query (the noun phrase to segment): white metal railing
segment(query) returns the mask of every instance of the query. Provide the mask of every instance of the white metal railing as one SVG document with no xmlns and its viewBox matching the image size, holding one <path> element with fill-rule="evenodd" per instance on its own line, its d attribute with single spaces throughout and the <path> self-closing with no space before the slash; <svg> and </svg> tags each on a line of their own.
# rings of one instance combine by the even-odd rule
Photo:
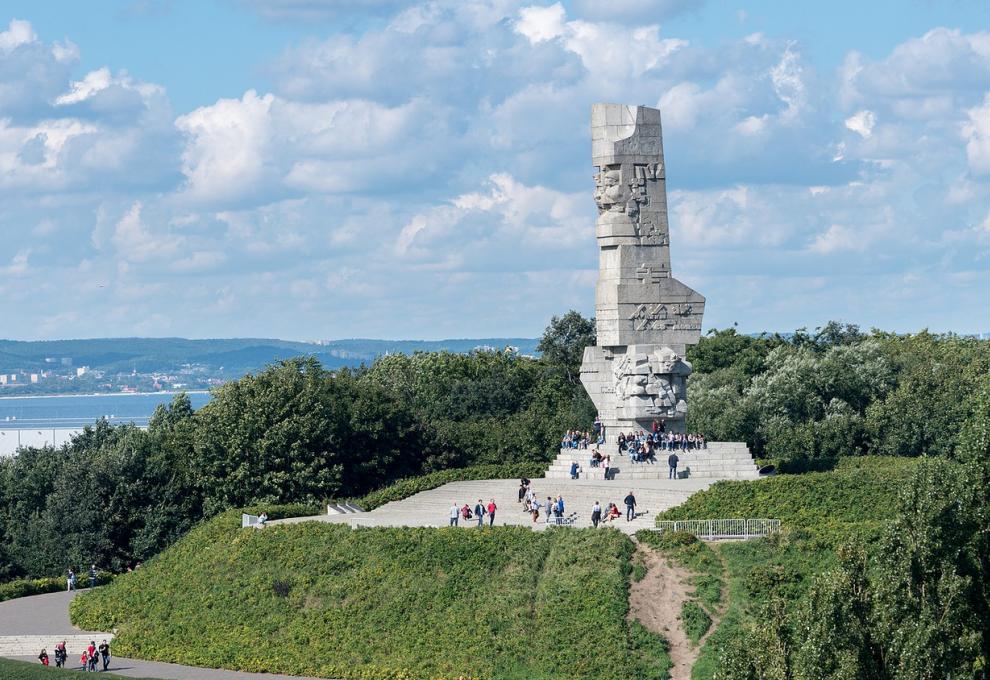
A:
<svg viewBox="0 0 990 680">
<path fill-rule="evenodd" d="M 662 533 L 678 531 L 688 532 L 700 538 L 705 538 L 711 540 L 723 539 L 760 537 L 780 532 L 780 520 L 776 519 L 708 519 L 706 520 L 686 520 L 658 521 L 657 526 L 653 529 Z"/>
</svg>

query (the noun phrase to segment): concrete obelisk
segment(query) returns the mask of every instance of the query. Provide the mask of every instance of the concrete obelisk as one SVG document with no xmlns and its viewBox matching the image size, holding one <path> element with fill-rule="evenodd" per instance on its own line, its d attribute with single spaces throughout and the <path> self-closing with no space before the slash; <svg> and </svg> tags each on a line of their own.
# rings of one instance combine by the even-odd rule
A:
<svg viewBox="0 0 990 680">
<path fill-rule="evenodd" d="M 580 379 L 598 409 L 609 442 L 614 442 L 619 433 L 649 429 L 653 420 L 664 421 L 668 431 L 683 432 L 687 406 L 686 379 L 692 369 L 684 358 L 686 346 L 699 342 L 705 298 L 671 276 L 668 220 L 660 111 L 640 105 L 594 104 L 592 110 L 592 161 L 597 168 L 595 198 L 598 208 L 596 232 L 600 255 L 596 297 L 597 345 L 585 348 Z"/>
</svg>

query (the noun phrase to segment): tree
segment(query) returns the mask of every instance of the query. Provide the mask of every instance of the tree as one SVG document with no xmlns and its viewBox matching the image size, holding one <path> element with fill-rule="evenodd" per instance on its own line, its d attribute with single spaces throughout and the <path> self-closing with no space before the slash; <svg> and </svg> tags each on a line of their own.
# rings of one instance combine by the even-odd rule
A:
<svg viewBox="0 0 990 680">
<path fill-rule="evenodd" d="M 572 310 L 561 317 L 553 316 L 543 335 L 537 348 L 546 362 L 563 368 L 570 384 L 577 384 L 585 347 L 596 345 L 596 320 L 583 317 L 579 312 Z"/>
</svg>

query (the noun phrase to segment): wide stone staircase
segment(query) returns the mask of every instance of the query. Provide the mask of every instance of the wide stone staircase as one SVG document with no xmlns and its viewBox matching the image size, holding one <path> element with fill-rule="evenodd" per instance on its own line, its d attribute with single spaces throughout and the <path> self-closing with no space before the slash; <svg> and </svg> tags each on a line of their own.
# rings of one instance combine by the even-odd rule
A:
<svg viewBox="0 0 990 680">
<path fill-rule="evenodd" d="M 709 442 L 706 448 L 676 452 L 679 459 L 677 470 L 679 479 L 706 479 L 710 480 L 731 479 L 759 479 L 759 471 L 746 444 L 741 442 Z M 667 479 L 669 474 L 667 459 L 671 451 L 657 450 L 655 463 L 643 462 L 635 463 L 626 455 L 613 455 L 611 461 L 610 478 L 618 482 L 628 482 L 644 480 Z M 572 462 L 577 462 L 579 466 L 579 479 L 604 480 L 604 469 L 591 467 L 591 449 L 569 449 L 561 449 L 545 475 L 549 479 L 569 479 Z"/>
</svg>

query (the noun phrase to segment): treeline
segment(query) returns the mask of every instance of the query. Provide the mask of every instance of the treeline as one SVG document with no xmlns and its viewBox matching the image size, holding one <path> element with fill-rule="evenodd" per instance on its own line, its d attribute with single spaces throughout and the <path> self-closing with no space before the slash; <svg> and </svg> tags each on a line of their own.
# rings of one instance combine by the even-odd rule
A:
<svg viewBox="0 0 990 680">
<path fill-rule="evenodd" d="M 330 498 L 357 497 L 398 479 L 454 467 L 550 460 L 565 429 L 590 428 L 595 412 L 578 379 L 583 347 L 595 343 L 594 322 L 573 311 L 551 321 L 539 345 L 540 359 L 508 351 L 390 355 L 359 369 L 326 370 L 313 358 L 290 359 L 218 388 L 211 403 L 194 413 L 184 395 L 155 413 L 148 430 L 99 423 L 60 449 L 25 449 L 16 457 L 0 461 L 0 578 L 60 574 L 68 565 L 94 562 L 113 571 L 153 556 L 203 518 L 231 508 L 260 503 L 308 503 L 315 507 Z M 866 334 L 853 326 L 831 324 L 813 333 L 751 337 L 728 330 L 711 333 L 688 352 L 695 371 L 690 383 L 690 428 L 714 440 L 746 440 L 759 456 L 773 458 L 794 470 L 828 464 L 839 456 L 869 454 L 957 456 L 962 437 L 987 437 L 988 418 L 976 408 L 990 399 L 990 343 L 953 336 Z"/>
<path fill-rule="evenodd" d="M 0 578 L 57 575 L 69 566 L 91 564 L 116 571 L 155 555 L 201 520 L 225 510 L 260 503 L 307 503 L 316 510 L 326 499 L 359 496 L 399 479 L 450 468 L 481 464 L 549 460 L 563 430 L 593 420 L 593 412 L 573 373 L 556 361 L 551 334 L 544 359 L 527 358 L 511 350 L 457 354 L 445 352 L 386 356 L 367 368 L 327 371 L 313 358 L 293 358 L 218 388 L 210 404 L 194 412 L 185 394 L 155 412 L 147 430 L 99 422 L 62 448 L 22 449 L 18 456 L 0 461 Z M 584 319 L 585 336 L 572 342 L 594 342 L 593 327 Z"/>
<path fill-rule="evenodd" d="M 802 330 L 788 337 L 778 335 L 755 337 L 741 335 L 730 329 L 711 333 L 687 353 L 695 368 L 689 384 L 689 430 L 703 432 L 709 440 L 746 441 L 757 456 L 777 460 L 786 469 L 799 470 L 829 465 L 840 456 L 868 454 L 902 456 L 937 455 L 955 458 L 965 431 L 980 427 L 979 400 L 990 398 L 990 342 L 952 335 L 864 333 L 856 326 L 831 323 L 811 334 Z"/>
</svg>

